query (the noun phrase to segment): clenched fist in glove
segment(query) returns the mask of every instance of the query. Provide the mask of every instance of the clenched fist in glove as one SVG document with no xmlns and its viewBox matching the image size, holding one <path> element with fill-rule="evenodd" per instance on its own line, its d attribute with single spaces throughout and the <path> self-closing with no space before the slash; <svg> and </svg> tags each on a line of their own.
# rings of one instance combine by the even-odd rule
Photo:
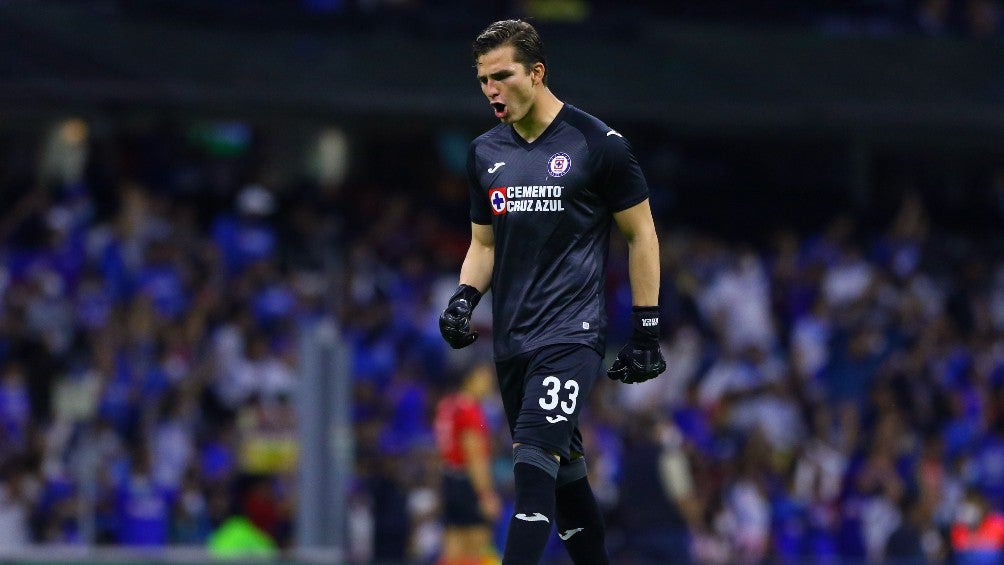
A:
<svg viewBox="0 0 1004 565">
<path fill-rule="evenodd" d="M 445 341 L 454 349 L 460 349 L 473 343 L 478 337 L 477 332 L 471 332 L 470 323 L 472 313 L 481 298 L 481 293 L 473 286 L 461 284 L 450 299 L 448 305 L 440 317 L 439 324 L 441 333 Z"/>
<path fill-rule="evenodd" d="M 626 344 L 619 352 L 615 361 L 607 372 L 607 376 L 611 379 L 627 383 L 639 383 L 656 377 L 666 370 L 666 363 L 661 353 L 659 343 L 659 306 L 641 307 L 635 306 L 632 310 L 633 333 Z"/>
</svg>

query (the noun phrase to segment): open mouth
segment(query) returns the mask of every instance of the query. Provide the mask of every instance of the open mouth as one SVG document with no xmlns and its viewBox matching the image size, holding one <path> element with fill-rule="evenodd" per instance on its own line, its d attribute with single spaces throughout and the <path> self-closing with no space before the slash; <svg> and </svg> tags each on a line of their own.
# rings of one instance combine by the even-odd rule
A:
<svg viewBox="0 0 1004 565">
<path fill-rule="evenodd" d="M 506 105 L 500 102 L 495 102 L 490 104 L 491 105 L 497 118 L 501 118 L 505 115 Z"/>
</svg>

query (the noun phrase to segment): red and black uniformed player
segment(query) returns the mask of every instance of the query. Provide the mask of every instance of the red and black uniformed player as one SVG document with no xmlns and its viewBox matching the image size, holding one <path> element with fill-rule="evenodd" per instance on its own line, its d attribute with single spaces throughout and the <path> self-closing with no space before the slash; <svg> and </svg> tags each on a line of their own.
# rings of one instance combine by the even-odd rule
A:
<svg viewBox="0 0 1004 565">
<path fill-rule="evenodd" d="M 442 398 L 437 405 L 434 422 L 437 445 L 443 465 L 442 496 L 443 546 L 438 565 L 482 565 L 495 559 L 497 554 L 492 543 L 493 524 L 500 512 L 500 501 L 494 489 L 491 471 L 491 442 L 481 402 L 491 394 L 496 383 L 491 367 L 481 363 L 468 371 L 458 391 Z"/>
<path fill-rule="evenodd" d="M 504 565 L 527 565 L 539 562 L 553 524 L 575 564 L 608 564 L 602 519 L 588 481 L 577 417 L 602 368 L 606 327 L 604 281 L 611 226 L 616 225 L 628 241 L 634 331 L 606 375 L 629 384 L 657 377 L 666 367 L 659 348 L 659 248 L 644 177 L 626 139 L 598 119 L 558 99 L 548 87 L 545 57 L 539 35 L 531 25 L 518 19 L 492 23 L 474 40 L 473 49 L 480 86 L 500 124 L 471 142 L 468 158 L 472 241 L 460 271 L 460 285 L 439 320 L 443 338 L 455 349 L 471 344 L 477 336 L 470 329 L 470 316 L 485 291 L 492 289 L 494 355 L 503 404 L 513 439 L 515 502 L 503 553 Z"/>
</svg>

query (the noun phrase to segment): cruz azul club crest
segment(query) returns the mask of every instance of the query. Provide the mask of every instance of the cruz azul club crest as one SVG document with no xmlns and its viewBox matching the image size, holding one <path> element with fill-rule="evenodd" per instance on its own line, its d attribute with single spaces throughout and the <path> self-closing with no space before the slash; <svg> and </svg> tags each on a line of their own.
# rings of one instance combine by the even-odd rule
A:
<svg viewBox="0 0 1004 565">
<path fill-rule="evenodd" d="M 570 159 L 569 155 L 563 152 L 559 152 L 550 157 L 548 164 L 548 174 L 553 177 L 560 177 L 566 174 L 570 168 Z"/>
</svg>

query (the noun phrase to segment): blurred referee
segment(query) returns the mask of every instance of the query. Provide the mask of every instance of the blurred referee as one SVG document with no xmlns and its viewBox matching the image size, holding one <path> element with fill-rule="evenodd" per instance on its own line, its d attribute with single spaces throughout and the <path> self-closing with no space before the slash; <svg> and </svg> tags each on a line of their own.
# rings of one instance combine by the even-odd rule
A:
<svg viewBox="0 0 1004 565">
<path fill-rule="evenodd" d="M 659 347 L 659 253 L 646 182 L 627 140 L 600 120 L 560 100 L 548 89 L 544 49 L 536 29 L 522 20 L 504 20 L 489 25 L 472 43 L 478 79 L 499 125 L 472 141 L 467 160 L 473 238 L 460 272 L 460 285 L 439 320 L 442 336 L 454 349 L 470 345 L 478 335 L 470 330 L 470 316 L 485 291 L 492 289 L 494 353 L 498 380 L 514 448 L 515 505 L 504 548 L 503 565 L 538 564 L 553 524 L 575 564 L 608 564 L 602 518 L 589 484 L 578 418 L 583 403 L 602 371 L 606 324 L 604 286 L 611 224 L 615 223 L 628 241 L 634 332 L 607 373 L 613 379 L 632 384 L 656 377 L 666 369 Z"/>
<path fill-rule="evenodd" d="M 487 565 L 497 562 L 497 555 L 492 544 L 492 526 L 500 512 L 500 501 L 493 487 L 490 460 L 490 441 L 485 417 L 480 402 L 492 392 L 494 378 L 490 366 L 482 364 L 471 369 L 466 375 L 458 391 L 442 398 L 437 405 L 434 423 L 437 446 L 443 465 L 442 494 L 443 548 L 437 565 Z"/>
</svg>

